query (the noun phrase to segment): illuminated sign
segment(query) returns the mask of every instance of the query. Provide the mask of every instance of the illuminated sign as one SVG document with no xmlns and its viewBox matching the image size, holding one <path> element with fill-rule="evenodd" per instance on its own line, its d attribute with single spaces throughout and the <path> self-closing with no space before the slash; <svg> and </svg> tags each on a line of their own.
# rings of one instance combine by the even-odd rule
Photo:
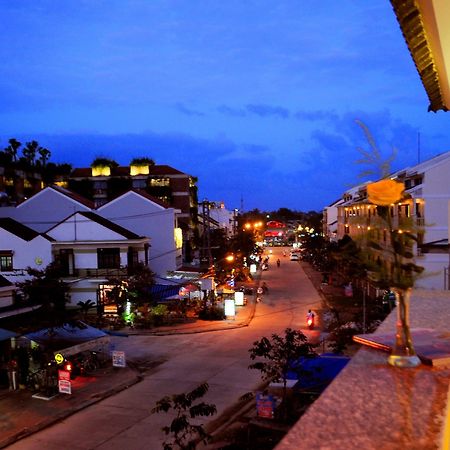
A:
<svg viewBox="0 0 450 450">
<path fill-rule="evenodd" d="M 244 293 L 242 292 L 235 292 L 235 305 L 238 306 L 244 306 Z"/>
<path fill-rule="evenodd" d="M 234 299 L 225 299 L 224 304 L 224 308 L 225 316 L 230 317 L 234 317 L 235 315 L 235 303 Z"/>
<path fill-rule="evenodd" d="M 58 353 L 56 354 L 55 354 L 54 358 L 56 363 L 58 364 L 62 364 L 63 363 L 65 359 L 64 355 L 60 354 L 62 353 Z"/>
</svg>

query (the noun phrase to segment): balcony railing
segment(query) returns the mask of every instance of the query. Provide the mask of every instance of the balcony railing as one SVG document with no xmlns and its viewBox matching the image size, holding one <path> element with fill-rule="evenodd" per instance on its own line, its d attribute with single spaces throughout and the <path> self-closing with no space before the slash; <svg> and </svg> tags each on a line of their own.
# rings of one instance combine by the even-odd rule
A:
<svg viewBox="0 0 450 450">
<path fill-rule="evenodd" d="M 75 269 L 69 273 L 67 270 L 64 274 L 65 277 L 86 278 L 92 278 L 96 279 L 107 278 L 125 278 L 133 273 L 133 268 L 127 267 L 129 268 L 118 268 L 120 269 L 112 268 L 99 269 L 97 268 L 83 268 Z"/>
</svg>

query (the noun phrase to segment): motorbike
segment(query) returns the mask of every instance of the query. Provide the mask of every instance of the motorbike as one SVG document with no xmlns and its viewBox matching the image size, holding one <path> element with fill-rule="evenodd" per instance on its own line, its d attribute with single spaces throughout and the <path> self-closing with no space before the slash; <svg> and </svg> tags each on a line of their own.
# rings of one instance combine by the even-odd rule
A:
<svg viewBox="0 0 450 450">
<path fill-rule="evenodd" d="M 314 329 L 314 314 L 308 314 L 307 317 L 307 325 L 310 330 Z"/>
</svg>

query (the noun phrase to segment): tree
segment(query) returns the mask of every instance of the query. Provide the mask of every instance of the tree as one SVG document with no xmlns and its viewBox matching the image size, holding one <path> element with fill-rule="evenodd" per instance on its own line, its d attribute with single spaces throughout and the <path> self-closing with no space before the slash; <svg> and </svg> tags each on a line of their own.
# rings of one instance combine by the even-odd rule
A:
<svg viewBox="0 0 450 450">
<path fill-rule="evenodd" d="M 43 168 L 44 167 L 45 167 L 51 155 L 51 152 L 46 148 L 40 147 L 38 150 L 39 156 L 40 154 L 40 158 L 39 160 Z"/>
<path fill-rule="evenodd" d="M 128 294 L 130 298 L 138 304 L 142 304 L 151 301 L 150 287 L 154 284 L 154 273 L 143 263 L 139 263 L 134 266 L 133 265 L 132 274 L 128 279 Z"/>
<path fill-rule="evenodd" d="M 18 149 L 20 148 L 22 144 L 14 138 L 12 138 L 8 140 L 9 144 L 4 150 L 7 155 L 11 158 L 11 161 L 16 162 L 17 160 Z"/>
<path fill-rule="evenodd" d="M 55 263 L 50 263 L 45 269 L 41 270 L 31 268 L 27 268 L 27 274 L 33 277 L 21 283 L 17 283 L 27 301 L 32 304 L 41 304 L 44 320 L 51 326 L 56 326 L 62 324 L 67 319 L 66 306 L 68 299 L 69 285 L 60 279 L 60 274 L 59 266 Z"/>
<path fill-rule="evenodd" d="M 147 165 L 150 166 L 154 166 L 155 164 L 154 160 L 150 158 L 146 157 L 139 157 L 137 158 L 133 158 L 130 163 L 130 165 L 139 166 L 143 166 Z"/>
<path fill-rule="evenodd" d="M 184 450 L 195 450 L 197 442 L 202 441 L 206 444 L 209 437 L 202 424 L 198 425 L 191 424 L 189 420 L 199 417 L 212 416 L 218 411 L 215 405 L 202 402 L 194 404 L 197 399 L 201 398 L 205 395 L 209 388 L 208 383 L 203 383 L 190 392 L 186 393 L 167 396 L 157 401 L 156 406 L 152 409 L 152 413 L 168 412 L 170 410 L 175 410 L 176 416 L 169 425 L 162 428 L 166 435 L 172 434 L 171 440 L 163 442 L 163 450 L 179 449 Z"/>
<path fill-rule="evenodd" d="M 40 149 L 42 148 L 36 140 L 32 140 L 32 141 L 26 143 L 26 145 L 22 152 L 23 156 L 28 164 L 33 167 L 35 163 L 36 156 Z"/>
<path fill-rule="evenodd" d="M 80 308 L 83 313 L 84 316 L 84 320 L 87 321 L 87 317 L 90 309 L 94 308 L 96 306 L 95 302 L 89 299 L 85 301 L 79 301 L 77 304 Z"/>
<path fill-rule="evenodd" d="M 251 359 L 254 360 L 258 359 L 258 361 L 250 365 L 249 368 L 260 370 L 264 381 L 273 382 L 283 382 L 281 410 L 283 419 L 287 419 L 287 407 L 286 403 L 287 393 L 287 380 L 288 372 L 294 370 L 301 371 L 301 368 L 293 369 L 299 365 L 293 365 L 301 358 L 308 358 L 317 356 L 314 350 L 314 345 L 308 342 L 307 337 L 301 332 L 287 327 L 284 337 L 276 334 L 271 334 L 271 340 L 265 337 L 259 341 L 255 341 L 252 348 L 249 350 Z"/>
</svg>

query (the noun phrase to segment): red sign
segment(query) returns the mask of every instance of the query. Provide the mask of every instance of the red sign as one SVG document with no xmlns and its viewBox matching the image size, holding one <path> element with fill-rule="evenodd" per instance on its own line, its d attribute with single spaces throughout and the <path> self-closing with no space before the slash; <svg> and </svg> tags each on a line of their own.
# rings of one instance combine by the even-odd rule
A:
<svg viewBox="0 0 450 450">
<path fill-rule="evenodd" d="M 256 398 L 257 416 L 263 418 L 272 419 L 274 418 L 275 402 L 275 398 L 271 395 L 264 395 L 260 393 L 257 393 Z"/>
<path fill-rule="evenodd" d="M 70 372 L 65 370 L 58 370 L 58 380 L 70 381 Z"/>
</svg>

